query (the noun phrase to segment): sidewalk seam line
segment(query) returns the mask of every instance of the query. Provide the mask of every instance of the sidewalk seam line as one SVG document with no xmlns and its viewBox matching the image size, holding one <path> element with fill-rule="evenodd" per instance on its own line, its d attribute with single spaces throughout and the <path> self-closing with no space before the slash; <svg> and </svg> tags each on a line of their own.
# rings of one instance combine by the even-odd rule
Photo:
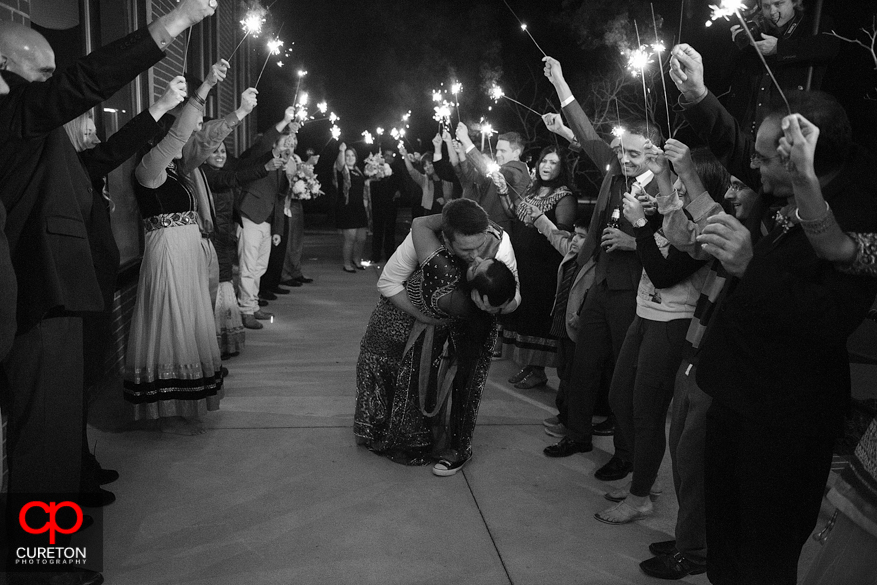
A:
<svg viewBox="0 0 877 585">
<path fill-rule="evenodd" d="M 505 562 L 503 556 L 498 547 L 491 530 L 481 509 L 478 501 L 475 495 L 465 470 L 460 470 L 466 482 L 467 486 L 481 518 L 485 528 L 487 531 L 507 578 L 509 584 L 514 585 Z"/>
</svg>

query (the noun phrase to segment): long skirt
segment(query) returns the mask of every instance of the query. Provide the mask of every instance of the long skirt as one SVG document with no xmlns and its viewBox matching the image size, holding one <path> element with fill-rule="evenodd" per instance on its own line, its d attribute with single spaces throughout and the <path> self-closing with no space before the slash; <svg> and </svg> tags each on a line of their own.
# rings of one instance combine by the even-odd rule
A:
<svg viewBox="0 0 877 585">
<path fill-rule="evenodd" d="M 140 273 L 137 295 L 128 343 L 124 373 L 125 399 L 135 404 L 135 418 L 139 420 L 174 416 L 197 417 L 209 410 L 217 410 L 222 396 L 221 358 L 216 336 L 216 327 L 209 293 L 207 268 L 198 225 L 184 225 L 154 230 L 146 233 L 146 247 Z"/>
<path fill-rule="evenodd" d="M 233 355 L 239 353 L 245 345 L 245 328 L 243 327 L 241 315 L 232 281 L 219 283 L 217 298 L 214 313 L 217 341 L 219 345 L 221 355 Z"/>
</svg>

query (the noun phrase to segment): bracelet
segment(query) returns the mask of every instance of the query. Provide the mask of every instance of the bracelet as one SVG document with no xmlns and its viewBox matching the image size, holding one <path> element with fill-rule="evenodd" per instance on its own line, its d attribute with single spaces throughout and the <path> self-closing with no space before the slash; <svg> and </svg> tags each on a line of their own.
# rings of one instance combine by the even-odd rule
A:
<svg viewBox="0 0 877 585">
<path fill-rule="evenodd" d="M 833 213 L 828 203 L 826 201 L 826 209 L 822 216 L 814 219 L 802 219 L 796 207 L 795 212 L 795 217 L 800 223 L 806 234 L 811 235 L 817 235 L 827 232 L 836 222 Z"/>
<path fill-rule="evenodd" d="M 196 93 L 191 96 L 191 99 L 195 101 L 199 106 L 204 107 L 206 103 L 205 99 L 202 98 Z"/>
</svg>

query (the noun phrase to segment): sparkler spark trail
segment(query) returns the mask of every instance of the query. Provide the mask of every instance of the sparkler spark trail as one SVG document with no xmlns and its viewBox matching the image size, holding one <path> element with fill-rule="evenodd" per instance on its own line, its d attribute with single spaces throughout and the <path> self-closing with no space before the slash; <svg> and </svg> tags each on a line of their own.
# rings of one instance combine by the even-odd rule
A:
<svg viewBox="0 0 877 585">
<path fill-rule="evenodd" d="M 655 31 L 655 42 L 652 46 L 654 53 L 658 55 L 659 70 L 661 74 L 661 78 L 668 128 L 667 127 L 668 132 L 666 136 L 672 136 L 672 127 L 670 115 L 670 110 L 664 73 L 662 59 L 662 53 L 666 50 L 665 47 L 658 37 L 658 31 L 653 2 L 650 4 L 654 29 Z"/>
<path fill-rule="evenodd" d="M 648 96 L 644 72 L 644 68 L 648 63 L 648 55 L 643 49 L 640 43 L 640 35 L 639 35 L 637 22 L 634 19 L 634 24 L 640 53 L 638 61 L 642 80 L 644 99 L 644 114 L 645 118 L 646 134 L 649 135 L 649 119 Z"/>
<path fill-rule="evenodd" d="M 266 10 L 257 4 L 246 13 L 244 19 L 240 21 L 245 34 L 241 40 L 232 52 L 228 59 L 230 61 L 248 36 L 252 35 L 255 37 L 261 34 L 262 27 L 265 21 Z"/>
<path fill-rule="evenodd" d="M 328 102 L 324 101 L 317 104 L 317 107 L 321 114 L 325 114 L 327 111 L 327 103 Z"/>
<path fill-rule="evenodd" d="M 547 58 L 547 55 L 535 40 L 531 33 L 527 29 L 527 24 L 523 23 L 514 11 L 510 6 L 506 0 L 502 0 L 508 9 L 519 23 L 521 30 L 527 33 L 531 40 L 540 52 Z"/>
<path fill-rule="evenodd" d="M 333 125 L 330 130 L 331 138 L 335 140 L 339 139 L 341 135 L 341 130 L 337 125 Z"/>
<path fill-rule="evenodd" d="M 458 116 L 458 124 L 461 120 L 460 110 L 458 94 L 462 91 L 462 85 L 459 81 L 455 81 L 451 87 L 451 91 L 455 97 L 456 109 Z"/>
<path fill-rule="evenodd" d="M 275 38 L 267 42 L 268 54 L 255 84 L 254 87 L 258 87 L 259 82 L 267 64 L 271 56 L 280 54 L 280 49 L 283 45 L 283 41 L 278 38 Z"/>
<path fill-rule="evenodd" d="M 516 100 L 505 95 L 503 90 L 497 85 L 493 85 L 489 91 L 489 94 L 492 99 L 497 102 L 502 98 L 504 98 L 523 107 L 541 118 L 542 114 L 520 102 Z"/>
</svg>

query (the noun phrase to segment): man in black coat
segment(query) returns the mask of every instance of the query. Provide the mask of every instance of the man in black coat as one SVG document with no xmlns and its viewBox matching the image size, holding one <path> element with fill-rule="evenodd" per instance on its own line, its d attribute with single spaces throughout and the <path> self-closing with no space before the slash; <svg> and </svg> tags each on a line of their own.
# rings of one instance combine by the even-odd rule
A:
<svg viewBox="0 0 877 585">
<path fill-rule="evenodd" d="M 217 0 L 186 0 L 152 24 L 88 55 L 54 77 L 54 53 L 42 35 L 20 24 L 0 22 L 0 50 L 5 58 L 1 64 L 11 91 L 0 99 L 0 199 L 7 214 L 5 230 L 18 283 L 15 340 L 1 367 L 8 391 L 9 416 L 8 439 L 9 492 L 35 494 L 77 493 L 80 485 L 83 357 L 81 312 L 102 311 L 104 303 L 93 265 L 86 224 L 93 204 L 92 186 L 62 125 L 100 103 L 164 57 L 164 49 L 183 31 L 215 12 Z M 99 583 L 103 578 L 92 574 L 79 582 Z"/>
<path fill-rule="evenodd" d="M 784 104 L 768 113 L 753 140 L 704 86 L 702 56 L 685 43 L 673 48 L 670 74 L 680 91 L 686 119 L 733 176 L 753 185 L 760 179 L 762 199 L 761 214 L 753 209 L 748 227 L 723 212 L 711 218 L 699 237 L 703 250 L 715 256 L 733 278 L 721 309 L 715 314 L 710 334 L 703 339 L 696 383 L 713 399 L 706 421 L 705 480 L 708 575 L 713 584 L 795 583 L 800 550 L 815 527 L 831 462 L 834 439 L 841 435 L 850 394 L 850 376 L 846 340 L 866 316 L 877 292 L 877 279 L 842 273 L 816 255 L 798 221 L 791 176 L 777 149 L 782 133 L 782 119 L 789 111 Z M 874 232 L 877 227 L 877 204 L 871 188 L 874 157 L 851 143 L 851 125 L 841 106 L 830 96 L 817 92 L 789 92 L 789 109 L 813 122 L 821 131 L 814 164 L 824 196 L 844 232 Z"/>
</svg>

